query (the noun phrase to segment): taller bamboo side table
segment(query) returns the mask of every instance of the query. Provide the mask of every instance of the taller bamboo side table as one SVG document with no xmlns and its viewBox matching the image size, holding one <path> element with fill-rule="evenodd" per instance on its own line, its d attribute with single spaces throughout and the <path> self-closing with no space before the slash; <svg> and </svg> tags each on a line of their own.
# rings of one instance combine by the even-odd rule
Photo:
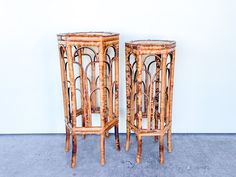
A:
<svg viewBox="0 0 236 177">
<path fill-rule="evenodd" d="M 82 32 L 78 33 L 57 34 L 60 57 L 61 76 L 64 106 L 64 111 L 66 130 L 66 143 L 65 150 L 69 152 L 70 146 L 70 134 L 72 134 L 72 167 L 75 167 L 76 163 L 77 141 L 77 134 L 81 134 L 85 138 L 85 134 L 97 134 L 101 136 L 100 143 L 101 166 L 105 164 L 105 137 L 110 129 L 114 127 L 115 129 L 115 135 L 116 149 L 120 150 L 119 136 L 118 131 L 119 105 L 119 34 L 104 32 Z M 93 125 L 93 121 L 91 120 L 97 117 L 92 117 L 96 114 L 100 115 L 100 125 Z"/>
<path fill-rule="evenodd" d="M 128 152 L 130 144 L 130 131 L 132 130 L 136 134 L 138 145 L 136 158 L 136 162 L 140 164 L 142 151 L 142 136 L 154 136 L 157 141 L 159 136 L 159 158 L 161 165 L 164 161 L 164 136 L 167 131 L 167 136 L 168 152 L 172 151 L 171 131 L 172 123 L 172 104 L 173 94 L 174 74 L 175 52 L 175 47 L 176 45 L 174 41 L 146 40 L 141 40 L 137 41 L 133 41 L 125 43 L 126 55 L 126 85 L 127 107 L 127 126 L 126 149 Z M 146 122 L 146 126 L 144 126 L 144 122 Z M 142 120 L 146 118 L 146 121 Z"/>
</svg>

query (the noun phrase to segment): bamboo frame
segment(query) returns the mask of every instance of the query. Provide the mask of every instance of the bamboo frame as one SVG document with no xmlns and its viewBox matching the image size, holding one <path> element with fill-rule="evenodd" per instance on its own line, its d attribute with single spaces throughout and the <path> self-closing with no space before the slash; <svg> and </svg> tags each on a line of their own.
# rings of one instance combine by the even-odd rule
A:
<svg viewBox="0 0 236 177">
<path fill-rule="evenodd" d="M 127 105 L 126 150 L 128 152 L 130 145 L 130 133 L 131 129 L 136 135 L 137 139 L 137 149 L 136 162 L 140 164 L 142 156 L 142 136 L 153 136 L 156 141 L 159 139 L 159 158 L 160 164 L 164 164 L 164 136 L 167 132 L 167 140 L 168 152 L 172 151 L 171 131 L 172 125 L 172 113 L 173 95 L 174 75 L 175 53 L 175 49 L 176 43 L 173 41 L 149 40 L 138 40 L 125 43 L 126 69 L 126 89 Z M 147 127 L 145 128 L 142 123 L 143 119 L 147 119 Z M 130 58 L 131 54 L 135 57 L 135 61 L 131 64 Z M 152 64 L 156 64 L 154 71 L 150 69 Z M 168 57 L 170 57 L 170 63 L 167 63 Z M 147 66 L 146 62 L 150 62 Z"/>
<path fill-rule="evenodd" d="M 73 169 L 76 165 L 77 141 L 77 135 L 81 134 L 84 139 L 87 134 L 97 134 L 101 136 L 100 143 L 101 160 L 100 161 L 101 165 L 105 165 L 105 136 L 111 128 L 115 128 L 115 146 L 117 150 L 120 150 L 119 136 L 118 128 L 119 122 L 119 34 L 104 32 L 82 32 L 78 33 L 73 33 L 59 34 L 57 35 L 60 54 L 60 62 L 61 72 L 62 88 L 64 107 L 64 112 L 66 132 L 66 145 L 65 150 L 69 152 L 70 146 L 70 133 L 72 136 L 72 160 L 71 165 Z M 100 126 L 92 126 L 92 116 L 95 112 L 100 114 Z M 112 60 L 108 51 L 109 48 L 113 48 L 115 55 Z M 85 55 L 89 57 L 90 61 L 86 66 Z M 77 125 L 78 120 L 77 120 L 81 115 L 81 126 Z M 100 92 L 100 98 L 97 97 L 97 92 Z M 98 73 L 96 73 L 96 66 L 98 66 Z M 80 99 L 80 108 L 77 104 Z M 114 76 L 112 70 L 116 70 Z M 89 74 L 89 67 L 91 72 Z M 78 73 L 76 72 L 78 67 Z M 87 50 L 88 53 L 84 52 Z"/>
</svg>

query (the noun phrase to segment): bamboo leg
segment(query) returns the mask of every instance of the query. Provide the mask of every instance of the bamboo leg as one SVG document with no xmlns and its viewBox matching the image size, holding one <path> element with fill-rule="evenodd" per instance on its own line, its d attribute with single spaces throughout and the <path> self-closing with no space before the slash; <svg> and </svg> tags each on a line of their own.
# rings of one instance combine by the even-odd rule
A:
<svg viewBox="0 0 236 177">
<path fill-rule="evenodd" d="M 136 163 L 140 163 L 141 162 L 142 154 L 142 137 L 138 135 L 137 138 L 138 139 L 137 144 L 138 147 L 137 148 Z"/>
<path fill-rule="evenodd" d="M 155 118 L 155 129 L 158 129 L 158 115 L 156 115 Z M 154 136 L 154 141 L 157 142 L 158 140 L 158 136 Z"/>
<path fill-rule="evenodd" d="M 72 168 L 75 168 L 76 164 L 76 160 L 77 146 L 77 137 L 75 133 L 73 131 L 72 136 L 72 165 L 71 163 Z"/>
<path fill-rule="evenodd" d="M 116 49 L 115 47 L 116 52 L 115 67 L 115 114 L 117 119 L 119 120 L 119 45 L 116 45 Z M 120 150 L 119 133 L 119 124 L 118 122 L 115 126 L 116 148 L 118 150 Z M 112 102 L 111 100 L 111 104 L 113 104 Z M 111 74 L 112 76 L 112 71 Z M 112 84 L 111 87 L 112 89 Z"/>
<path fill-rule="evenodd" d="M 101 135 L 100 144 L 100 148 L 101 149 L 100 152 L 101 150 L 100 154 L 101 152 L 101 157 L 100 164 L 103 165 L 105 164 L 105 133 L 102 133 Z"/>
<path fill-rule="evenodd" d="M 77 111 L 76 98 L 75 84 L 74 75 L 74 70 L 72 54 L 72 49 L 70 45 L 68 45 L 67 48 L 68 57 L 69 71 L 70 80 L 71 92 L 71 96 L 72 102 L 71 100 L 72 108 L 72 128 L 75 128 L 76 126 L 76 109 Z M 76 164 L 76 159 L 77 145 L 77 141 L 76 132 L 74 131 L 72 131 L 72 165 L 71 163 L 72 168 L 74 168 Z"/>
<path fill-rule="evenodd" d="M 164 162 L 164 137 L 165 136 L 161 135 L 159 141 L 159 158 L 160 164 L 163 164 Z"/>
<path fill-rule="evenodd" d="M 116 124 L 115 127 L 115 138 L 116 146 L 116 150 L 118 150 L 119 152 L 120 148 L 119 135 L 119 127 L 118 126 L 120 125 Z"/>
<path fill-rule="evenodd" d="M 67 78 L 67 71 L 65 65 L 64 57 L 65 53 L 65 48 L 63 46 L 59 46 L 60 56 L 60 63 L 61 73 L 62 89 L 63 96 L 64 110 L 64 115 L 66 120 L 66 124 L 70 121 L 69 118 L 69 101 L 68 94 L 67 89 L 68 91 Z M 65 150 L 67 152 L 69 151 L 70 147 L 70 131 L 67 126 L 65 126 L 66 132 Z"/>
<path fill-rule="evenodd" d="M 128 125 L 127 124 L 126 131 L 126 146 L 125 147 L 126 151 L 129 151 L 130 145 L 130 129 Z"/>
<path fill-rule="evenodd" d="M 130 82 L 131 78 L 129 65 L 130 63 L 129 64 L 128 52 L 126 48 L 126 54 L 125 52 L 126 58 L 126 93 L 127 109 L 127 115 L 126 132 L 126 151 L 128 151 L 130 146 L 130 129 L 128 123 L 129 121 L 130 123 L 131 114 L 130 116 L 131 112 L 131 92 L 130 87 L 131 83 Z"/>
<path fill-rule="evenodd" d="M 172 127 L 170 126 L 169 130 L 168 128 L 167 137 L 167 146 L 169 154 L 171 151 L 172 153 L 172 137 L 171 133 L 172 129 L 171 131 Z"/>
<path fill-rule="evenodd" d="M 66 125 L 66 137 L 65 150 L 67 153 L 70 149 L 70 131 L 68 127 Z"/>
<path fill-rule="evenodd" d="M 135 125 L 135 120 L 134 116 L 135 118 L 134 114 L 135 110 L 134 97 L 135 90 L 134 85 L 134 81 L 131 81 L 132 83 L 132 85 L 130 97 L 130 123 L 133 125 Z M 126 127 L 127 125 L 126 133 L 127 131 L 126 138 L 126 151 L 128 151 L 130 147 L 130 137 L 131 129 L 128 125 L 127 123 Z M 128 107 L 129 104 L 127 103 L 127 112 L 129 108 L 128 109 L 129 105 Z M 132 80 L 132 75 L 129 77 L 131 77 L 130 79 Z M 136 139 L 137 141 L 137 137 L 136 135 Z M 127 119 L 128 121 L 128 116 Z M 128 98 L 127 99 L 128 101 Z"/>
<path fill-rule="evenodd" d="M 138 121 L 138 130 L 142 130 L 142 69 L 143 65 L 142 56 L 141 54 L 138 54 L 137 61 L 137 105 Z M 142 137 L 138 134 L 137 133 L 138 146 L 136 160 L 137 163 L 140 163 L 141 161 L 142 145 Z"/>
<path fill-rule="evenodd" d="M 171 73 L 170 76 L 170 84 L 169 88 L 170 86 L 169 101 L 169 121 L 170 121 L 169 123 L 171 124 L 169 129 L 167 133 L 167 139 L 168 145 L 167 143 L 168 148 L 168 152 L 172 152 L 172 139 L 171 135 L 172 127 L 172 110 L 173 94 L 174 78 L 174 72 L 175 56 L 175 50 L 172 55 L 171 61 L 170 72 Z"/>
<path fill-rule="evenodd" d="M 104 129 L 106 122 L 105 118 L 106 114 L 106 105 L 105 101 L 106 101 L 105 95 L 106 97 L 105 90 L 105 84 L 104 86 L 105 78 L 105 67 L 106 67 L 104 62 L 105 60 L 104 48 L 103 41 L 101 41 L 99 49 L 99 67 L 100 85 L 100 119 L 101 123 L 102 131 L 100 142 L 100 152 L 101 158 L 100 162 L 102 166 L 103 165 L 105 164 L 105 133 Z"/>
<path fill-rule="evenodd" d="M 161 74 L 161 101 L 160 106 L 161 110 L 160 115 L 160 128 L 161 132 L 159 146 L 159 156 L 160 164 L 163 164 L 164 162 L 164 133 L 165 135 L 164 128 L 164 124 L 165 112 L 166 107 L 165 109 L 166 93 L 165 95 L 166 87 L 166 66 L 167 54 L 163 54 L 162 56 L 161 69 L 162 69 Z"/>
<path fill-rule="evenodd" d="M 158 107 L 159 101 L 159 97 L 158 99 L 157 97 L 156 101 L 155 105 L 156 103 L 155 109 L 156 111 L 155 116 L 154 120 L 155 118 L 155 128 L 156 130 L 159 129 L 159 124 L 158 126 L 159 122 L 158 119 L 159 121 Z M 158 136 L 154 136 L 154 141 L 157 142 L 158 140 Z"/>
</svg>

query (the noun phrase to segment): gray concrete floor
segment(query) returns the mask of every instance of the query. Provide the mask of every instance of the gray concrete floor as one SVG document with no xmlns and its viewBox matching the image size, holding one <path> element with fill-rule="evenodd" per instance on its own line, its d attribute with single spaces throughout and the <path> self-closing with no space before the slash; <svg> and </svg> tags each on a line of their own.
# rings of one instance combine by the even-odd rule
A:
<svg viewBox="0 0 236 177">
<path fill-rule="evenodd" d="M 236 177 L 236 135 L 212 135 L 190 134 L 186 135 L 182 134 L 173 134 L 173 153 L 167 153 L 165 145 L 165 161 L 164 165 L 160 165 L 158 159 L 158 143 L 154 142 L 153 137 L 143 137 L 143 153 L 142 164 L 135 164 L 136 146 L 135 136 L 131 135 L 131 146 L 129 152 L 125 152 L 124 148 L 125 140 L 125 134 L 120 134 L 121 152 L 116 151 L 114 145 L 114 137 L 112 133 L 110 138 L 106 139 L 106 165 L 102 167 L 99 163 L 100 158 L 99 137 L 94 135 L 87 136 L 85 140 L 78 136 L 78 143 L 77 166 L 74 170 L 70 166 L 71 152 L 67 153 L 64 150 L 64 143 L 65 135 L 0 135 L 0 177 L 73 177 L 78 176 L 87 177 L 126 177 L 130 176 L 135 177 L 144 177 L 148 176 L 163 177 Z"/>
</svg>

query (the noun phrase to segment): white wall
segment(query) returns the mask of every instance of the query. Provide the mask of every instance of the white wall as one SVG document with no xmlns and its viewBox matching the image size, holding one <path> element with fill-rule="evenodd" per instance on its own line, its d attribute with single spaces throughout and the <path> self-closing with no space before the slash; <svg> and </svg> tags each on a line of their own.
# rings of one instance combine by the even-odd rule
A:
<svg viewBox="0 0 236 177">
<path fill-rule="evenodd" d="M 236 13 L 236 1 L 232 0 L 153 0 L 137 1 L 119 0 L 115 1 L 107 0 L 42 0 L 38 1 L 24 0 L 0 1 L 0 7 L 0 87 L 0 133 L 53 133 L 64 132 L 63 110 L 61 88 L 56 34 L 62 32 L 91 31 L 106 31 L 119 32 L 121 40 L 120 45 L 120 84 L 120 130 L 125 132 L 125 79 L 124 42 L 136 39 L 172 39 L 177 41 L 177 51 L 174 96 L 173 119 L 173 132 L 180 132 L 208 133 L 217 132 L 236 132 L 236 114 L 235 110 L 236 92 L 236 27 L 235 23 Z"/>
</svg>

